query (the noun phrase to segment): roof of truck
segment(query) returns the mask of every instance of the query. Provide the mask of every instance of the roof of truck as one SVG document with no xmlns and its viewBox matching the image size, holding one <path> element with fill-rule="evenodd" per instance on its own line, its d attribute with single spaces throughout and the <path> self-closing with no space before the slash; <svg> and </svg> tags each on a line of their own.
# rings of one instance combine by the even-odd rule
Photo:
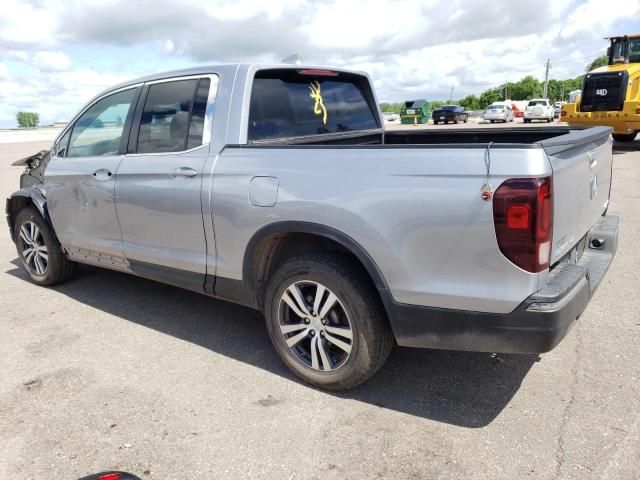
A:
<svg viewBox="0 0 640 480">
<path fill-rule="evenodd" d="M 156 73 L 132 79 L 113 86 L 100 93 L 96 98 L 114 90 L 120 89 L 125 87 L 142 83 L 170 78 L 174 78 L 198 75 L 204 75 L 210 73 L 224 73 L 225 69 L 228 73 L 235 72 L 238 68 L 243 67 L 256 70 L 269 69 L 285 69 L 308 70 L 328 70 L 361 75 L 365 74 L 364 72 L 341 68 L 313 65 L 279 64 L 257 64 L 233 63 L 231 64 L 223 64 L 200 66 L 177 70 L 161 72 Z"/>
</svg>

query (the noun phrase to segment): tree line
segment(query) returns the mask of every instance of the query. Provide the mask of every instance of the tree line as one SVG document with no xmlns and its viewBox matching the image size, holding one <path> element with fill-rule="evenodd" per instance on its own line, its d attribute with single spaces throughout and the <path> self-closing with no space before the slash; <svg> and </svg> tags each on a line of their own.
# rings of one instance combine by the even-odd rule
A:
<svg viewBox="0 0 640 480">
<path fill-rule="evenodd" d="M 482 110 L 494 102 L 507 99 L 514 100 L 526 100 L 542 97 L 544 89 L 543 83 L 532 76 L 527 76 L 516 82 L 508 82 L 502 85 L 487 89 L 478 96 L 472 94 L 452 102 L 454 104 L 462 106 L 467 110 Z M 582 88 L 583 75 L 574 78 L 559 80 L 553 79 L 549 81 L 547 95 L 551 102 L 560 101 L 566 101 L 570 92 L 574 90 L 578 90 Z M 384 102 L 380 104 L 381 111 L 399 113 L 404 103 L 388 103 Z M 443 101 L 430 101 L 432 111 L 448 103 Z"/>
<path fill-rule="evenodd" d="M 544 90 L 544 83 L 529 75 L 516 82 L 508 82 L 502 85 L 487 89 L 478 96 L 470 95 L 451 103 L 462 106 L 467 110 L 483 110 L 493 102 L 507 100 L 526 100 L 542 97 Z M 569 92 L 581 89 L 584 75 L 580 75 L 576 77 L 562 80 L 553 79 L 549 80 L 547 95 L 551 102 L 562 101 L 567 101 Z M 399 113 L 405 102 L 391 103 L 383 102 L 379 105 L 383 112 Z M 607 56 L 600 56 L 593 60 L 586 68 L 586 72 L 607 64 L 608 60 Z M 431 101 L 431 111 L 449 103 L 444 101 Z"/>
</svg>

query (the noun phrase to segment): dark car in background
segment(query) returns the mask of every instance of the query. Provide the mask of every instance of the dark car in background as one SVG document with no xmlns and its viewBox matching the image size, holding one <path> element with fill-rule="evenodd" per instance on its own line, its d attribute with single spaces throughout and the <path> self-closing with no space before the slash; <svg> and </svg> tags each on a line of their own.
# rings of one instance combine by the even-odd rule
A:
<svg viewBox="0 0 640 480">
<path fill-rule="evenodd" d="M 456 105 L 446 105 L 442 107 L 433 111 L 432 116 L 434 124 L 452 122 L 456 124 L 462 121 L 462 122 L 467 123 L 469 114 L 465 111 L 463 107 Z"/>
</svg>

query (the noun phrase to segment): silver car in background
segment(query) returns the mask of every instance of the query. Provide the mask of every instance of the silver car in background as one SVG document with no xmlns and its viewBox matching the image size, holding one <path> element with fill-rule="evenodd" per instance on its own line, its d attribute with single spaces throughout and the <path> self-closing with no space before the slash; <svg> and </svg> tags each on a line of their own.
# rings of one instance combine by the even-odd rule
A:
<svg viewBox="0 0 640 480">
<path fill-rule="evenodd" d="M 492 123 L 498 121 L 505 123 L 509 122 L 513 122 L 514 116 L 513 111 L 511 104 L 503 102 L 495 102 L 488 107 L 485 111 L 483 115 L 483 120 L 488 120 Z"/>
</svg>

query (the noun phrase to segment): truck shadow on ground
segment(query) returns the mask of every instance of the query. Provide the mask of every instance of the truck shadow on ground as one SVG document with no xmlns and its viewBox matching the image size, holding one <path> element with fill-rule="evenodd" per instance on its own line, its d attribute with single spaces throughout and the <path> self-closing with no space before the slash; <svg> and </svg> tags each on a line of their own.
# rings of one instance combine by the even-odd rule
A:
<svg viewBox="0 0 640 480">
<path fill-rule="evenodd" d="M 277 356 L 272 346 L 261 314 L 253 310 L 167 285 L 117 272 L 82 266 L 80 278 L 52 288 L 58 292 L 84 304 L 118 317 L 200 346 L 217 353 L 268 371 L 291 381 L 302 382 L 290 373 Z M 349 398 L 416 416 L 463 427 L 476 428 L 488 425 L 509 403 L 518 390 L 524 378 L 534 363 L 540 359 L 537 355 L 502 355 L 403 348 L 396 348 L 386 364 L 372 379 L 356 389 L 345 393 L 326 393 L 343 398 Z M 17 259 L 13 262 L 16 268 L 6 272 L 27 282 L 27 277 Z"/>
</svg>

